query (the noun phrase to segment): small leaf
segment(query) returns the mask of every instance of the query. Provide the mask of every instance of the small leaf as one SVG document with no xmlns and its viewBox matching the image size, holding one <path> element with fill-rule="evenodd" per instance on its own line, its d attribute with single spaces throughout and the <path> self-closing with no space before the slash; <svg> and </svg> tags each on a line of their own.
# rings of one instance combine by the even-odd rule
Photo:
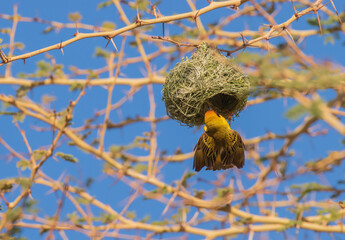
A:
<svg viewBox="0 0 345 240">
<path fill-rule="evenodd" d="M 148 167 L 146 164 L 136 164 L 134 168 L 135 171 L 140 173 L 146 171 Z"/>
<path fill-rule="evenodd" d="M 143 11 L 147 10 L 149 3 L 149 1 L 147 0 L 136 0 L 136 2 L 134 3 L 129 3 L 129 6 L 133 9 L 137 9 L 137 8 L 142 11 Z"/>
<path fill-rule="evenodd" d="M 72 91 L 81 90 L 83 89 L 84 85 L 83 83 L 73 82 L 70 86 L 69 90 Z"/>
<path fill-rule="evenodd" d="M 40 160 L 44 157 L 46 156 L 47 152 L 46 150 L 34 150 L 33 153 L 33 157 L 35 161 L 39 161 Z"/>
<path fill-rule="evenodd" d="M 197 174 L 195 173 L 197 172 L 189 172 L 183 177 L 182 181 L 182 185 L 185 187 L 187 187 L 187 180 Z"/>
<path fill-rule="evenodd" d="M 90 204 L 90 200 L 88 200 L 84 198 L 79 197 L 75 199 L 77 200 L 77 202 L 84 205 L 89 205 Z"/>
<path fill-rule="evenodd" d="M 49 33 L 54 30 L 54 27 L 50 26 L 46 28 L 45 28 L 42 33 L 46 34 Z"/>
<path fill-rule="evenodd" d="M 0 33 L 5 34 L 11 34 L 12 30 L 11 32 L 11 28 L 0 28 Z"/>
<path fill-rule="evenodd" d="M 105 224 L 110 223 L 117 219 L 117 216 L 112 214 L 105 213 L 101 213 L 101 215 L 100 219 L 104 225 Z"/>
<path fill-rule="evenodd" d="M 13 116 L 13 122 L 16 122 L 20 121 L 18 122 L 23 122 L 25 118 L 25 114 L 22 112 L 18 112 L 14 115 Z"/>
<path fill-rule="evenodd" d="M 169 224 L 169 220 L 166 219 L 162 221 L 155 221 L 151 222 L 152 225 L 163 226 L 165 226 Z"/>
<path fill-rule="evenodd" d="M 30 162 L 26 160 L 20 160 L 22 161 L 18 161 L 16 165 L 17 167 L 18 168 L 19 168 L 23 171 L 27 169 L 28 168 L 30 168 Z"/>
<path fill-rule="evenodd" d="M 78 162 L 77 157 L 76 159 L 73 155 L 67 154 L 65 154 L 61 152 L 57 152 L 59 153 L 56 153 L 56 157 L 57 156 L 61 158 L 66 161 L 74 163 L 77 163 Z"/>
<path fill-rule="evenodd" d="M 30 89 L 30 87 L 22 85 L 17 89 L 16 94 L 16 96 L 19 98 L 21 98 L 27 95 L 27 94 Z"/>
<path fill-rule="evenodd" d="M 98 4 L 97 7 L 97 9 L 99 9 L 112 5 L 112 1 L 110 0 L 111 1 L 106 1 Z"/>
<path fill-rule="evenodd" d="M 111 54 L 107 51 L 99 47 L 97 47 L 95 52 L 94 55 L 95 57 L 99 57 L 108 58 L 110 55 Z"/>
<path fill-rule="evenodd" d="M 14 223 L 18 221 L 22 218 L 22 209 L 20 207 L 16 207 L 18 208 L 9 209 L 6 215 L 6 220 L 11 223 Z"/>
<path fill-rule="evenodd" d="M 136 218 L 136 214 L 135 211 L 127 211 L 125 216 L 130 219 L 132 219 Z"/>
<path fill-rule="evenodd" d="M 29 178 L 26 178 L 22 177 L 24 178 L 19 178 L 15 179 L 15 182 L 21 186 L 22 188 L 26 189 L 30 187 L 32 183 Z"/>
<path fill-rule="evenodd" d="M 69 13 L 68 16 L 69 20 L 73 22 L 79 22 L 82 18 L 81 14 L 79 12 L 75 12 L 73 13 Z"/>
<path fill-rule="evenodd" d="M 113 30 L 117 27 L 116 26 L 115 23 L 106 21 L 107 22 L 103 22 L 102 27 L 106 29 Z"/>
<path fill-rule="evenodd" d="M 303 115 L 307 114 L 308 110 L 303 106 L 299 104 L 296 105 L 292 107 L 285 113 L 285 117 L 286 117 L 291 120 L 296 120 L 303 116 Z"/>
<path fill-rule="evenodd" d="M 9 182 L 11 181 L 5 179 L 1 179 L 0 182 L 0 191 L 6 193 L 6 192 L 10 192 L 10 190 L 11 190 L 13 186 L 12 182 Z"/>
</svg>

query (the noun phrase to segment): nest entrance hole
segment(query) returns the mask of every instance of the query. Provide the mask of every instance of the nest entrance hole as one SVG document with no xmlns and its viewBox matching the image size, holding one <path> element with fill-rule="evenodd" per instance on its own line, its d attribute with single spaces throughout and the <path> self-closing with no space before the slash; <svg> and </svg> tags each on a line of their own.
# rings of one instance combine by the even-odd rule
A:
<svg viewBox="0 0 345 240">
<path fill-rule="evenodd" d="M 227 116 L 232 113 L 231 112 L 239 103 L 239 99 L 236 97 L 235 96 L 222 93 L 219 93 L 212 97 L 207 100 L 208 104 L 217 112 L 222 115 L 225 115 Z"/>
</svg>

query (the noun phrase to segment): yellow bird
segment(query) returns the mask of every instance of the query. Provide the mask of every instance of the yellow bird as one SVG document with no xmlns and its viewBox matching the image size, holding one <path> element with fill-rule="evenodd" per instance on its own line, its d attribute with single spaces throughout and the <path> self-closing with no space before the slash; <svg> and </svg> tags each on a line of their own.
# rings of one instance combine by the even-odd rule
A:
<svg viewBox="0 0 345 240">
<path fill-rule="evenodd" d="M 196 171 L 200 171 L 206 165 L 206 170 L 218 170 L 231 168 L 235 166 L 238 168 L 242 168 L 245 161 L 244 151 L 245 147 L 240 135 L 236 131 L 231 129 L 229 124 L 226 119 L 212 110 L 205 112 L 205 123 L 204 132 L 199 139 L 194 149 L 195 151 L 194 155 L 193 168 Z"/>
</svg>

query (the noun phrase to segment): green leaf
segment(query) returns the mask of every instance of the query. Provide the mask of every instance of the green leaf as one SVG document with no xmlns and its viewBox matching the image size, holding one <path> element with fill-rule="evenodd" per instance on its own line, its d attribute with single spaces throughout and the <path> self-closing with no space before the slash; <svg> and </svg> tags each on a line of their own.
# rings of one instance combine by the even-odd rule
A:
<svg viewBox="0 0 345 240">
<path fill-rule="evenodd" d="M 85 205 L 89 205 L 90 204 L 90 200 L 84 199 L 86 198 L 77 197 L 76 199 L 78 203 Z"/>
<path fill-rule="evenodd" d="M 97 7 L 97 9 L 99 9 L 112 5 L 112 1 L 110 0 L 111 1 L 106 1 L 98 4 Z"/>
<path fill-rule="evenodd" d="M 189 187 L 188 186 L 187 182 L 189 178 L 194 177 L 192 176 L 196 175 L 196 172 L 192 172 L 190 171 L 183 177 L 182 181 L 182 185 L 185 187 Z"/>
<path fill-rule="evenodd" d="M 205 191 L 203 190 L 198 191 L 200 190 L 193 190 L 194 192 L 194 197 L 201 199 L 203 199 L 204 195 L 205 195 Z"/>
<path fill-rule="evenodd" d="M 0 33 L 5 34 L 11 34 L 12 31 L 11 28 L 0 28 Z"/>
<path fill-rule="evenodd" d="M 34 150 L 33 153 L 33 157 L 35 161 L 39 161 L 40 160 L 44 157 L 46 156 L 47 152 L 46 150 Z"/>
<path fill-rule="evenodd" d="M 76 159 L 73 155 L 67 154 L 65 154 L 61 152 L 57 152 L 59 153 L 56 153 L 56 157 L 57 156 L 61 158 L 66 161 L 74 163 L 77 163 L 78 162 L 77 157 Z"/>
<path fill-rule="evenodd" d="M 129 6 L 133 9 L 137 9 L 137 8 L 142 11 L 144 11 L 148 9 L 149 1 L 147 0 L 136 0 L 136 2 L 134 3 L 129 3 Z"/>
<path fill-rule="evenodd" d="M 55 29 L 54 27 L 50 26 L 46 28 L 45 28 L 42 33 L 45 34 L 49 33 Z"/>
<path fill-rule="evenodd" d="M 97 72 L 95 72 L 92 70 L 88 70 L 89 74 L 88 74 L 87 78 L 92 79 L 94 79 L 99 78 L 99 74 L 98 76 Z"/>
<path fill-rule="evenodd" d="M 37 70 L 35 74 L 37 78 L 38 77 L 48 77 L 50 76 L 53 69 L 53 66 L 51 65 L 52 64 L 43 60 L 42 60 L 38 62 L 37 61 L 38 72 Z"/>
<path fill-rule="evenodd" d="M 41 210 L 36 207 L 38 203 L 37 201 L 29 198 L 27 199 L 26 199 L 23 205 L 24 210 L 27 212 L 34 214 L 36 214 L 40 212 L 40 211 Z"/>
<path fill-rule="evenodd" d="M 127 211 L 125 215 L 127 218 L 132 219 L 136 218 L 136 213 L 133 209 L 133 211 Z"/>
<path fill-rule="evenodd" d="M 163 226 L 165 226 L 169 224 L 169 220 L 167 219 L 162 220 L 164 221 L 155 221 L 151 222 L 152 225 Z"/>
<path fill-rule="evenodd" d="M 97 47 L 94 54 L 94 57 L 99 57 L 108 58 L 110 55 L 111 54 L 107 51 L 99 47 Z"/>
<path fill-rule="evenodd" d="M 6 216 L 6 220 L 9 222 L 14 223 L 18 221 L 22 218 L 22 209 L 20 207 L 16 207 L 18 208 L 9 209 Z"/>
<path fill-rule="evenodd" d="M 15 181 L 18 185 L 19 184 L 22 188 L 26 189 L 28 188 L 32 185 L 32 181 L 28 178 L 24 178 L 24 177 L 22 178 L 16 178 Z"/>
<path fill-rule="evenodd" d="M 5 192 L 3 193 L 10 192 L 13 186 L 13 185 L 12 181 L 5 179 L 1 179 L 0 182 L 0 192 Z"/>
<path fill-rule="evenodd" d="M 117 27 L 116 26 L 115 23 L 107 21 L 105 21 L 104 23 L 103 21 L 102 27 L 106 29 L 113 30 Z"/>
<path fill-rule="evenodd" d="M 149 221 L 150 219 L 150 215 L 145 215 L 144 218 L 139 221 L 140 222 L 145 223 Z"/>
<path fill-rule="evenodd" d="M 308 109 L 303 106 L 299 104 L 296 105 L 292 107 L 285 113 L 285 117 L 286 117 L 291 120 L 296 120 L 303 116 L 304 115 L 308 113 Z"/>
<path fill-rule="evenodd" d="M 101 215 L 100 219 L 104 225 L 105 224 L 110 223 L 117 219 L 117 216 L 112 214 L 105 213 L 101 213 Z"/>
<path fill-rule="evenodd" d="M 28 92 L 31 88 L 27 86 L 22 85 L 17 89 L 16 93 L 16 97 L 21 98 L 27 95 Z"/>
<path fill-rule="evenodd" d="M 79 22 L 82 18 L 81 14 L 78 12 L 72 12 L 74 13 L 69 13 L 68 16 L 69 20 L 73 22 Z"/>
<path fill-rule="evenodd" d="M 322 209 L 318 209 L 317 212 L 320 217 L 321 215 L 320 223 L 329 222 L 333 222 L 342 218 L 342 216 L 341 212 L 340 212 L 338 207 L 333 206 L 331 207 Z M 329 214 L 327 217 L 326 214 Z"/>
<path fill-rule="evenodd" d="M 17 76 L 19 78 L 28 78 L 29 77 L 27 73 L 18 73 Z"/>
<path fill-rule="evenodd" d="M 149 192 L 148 193 L 144 198 L 144 200 L 156 198 L 158 194 L 159 195 L 163 195 L 168 194 L 170 193 L 167 187 L 162 187 L 164 188 L 159 188 L 152 190 Z"/>
<path fill-rule="evenodd" d="M 227 187 L 225 188 L 217 188 L 217 198 L 222 199 L 229 195 L 230 194 L 234 192 L 232 188 Z"/>
<path fill-rule="evenodd" d="M 73 82 L 70 86 L 69 90 L 71 91 L 82 90 L 85 85 L 86 84 L 75 82 Z"/>
<path fill-rule="evenodd" d="M 311 107 L 307 110 L 309 110 L 310 114 L 318 118 L 321 118 L 322 114 L 323 114 L 321 110 L 320 109 L 320 105 L 324 102 L 321 100 L 315 100 L 317 101 L 313 101 Z"/>
<path fill-rule="evenodd" d="M 279 232 L 287 230 L 287 229 L 295 227 L 297 225 L 297 221 L 293 220 L 289 221 L 289 223 L 285 224 L 282 228 L 277 230 L 277 232 Z"/>
<path fill-rule="evenodd" d="M 330 35 L 329 35 L 327 36 L 326 36 L 324 40 L 324 44 L 332 43 L 330 44 L 334 45 L 335 41 L 334 36 Z"/>
<path fill-rule="evenodd" d="M 27 169 L 28 168 L 30 168 L 30 162 L 26 160 L 20 160 L 22 161 L 18 161 L 16 165 L 17 167 L 18 168 L 19 168 L 23 171 Z"/>
<path fill-rule="evenodd" d="M 136 164 L 134 167 L 134 169 L 135 171 L 140 173 L 146 171 L 148 168 L 149 167 L 145 164 Z"/>
<path fill-rule="evenodd" d="M 14 115 L 13 116 L 13 122 L 23 122 L 24 120 L 26 115 L 22 112 L 18 112 Z"/>
<path fill-rule="evenodd" d="M 77 212 L 74 211 L 73 213 L 69 214 L 67 214 L 67 219 L 72 222 L 72 223 L 76 225 L 81 223 L 80 218 L 80 217 Z"/>
</svg>

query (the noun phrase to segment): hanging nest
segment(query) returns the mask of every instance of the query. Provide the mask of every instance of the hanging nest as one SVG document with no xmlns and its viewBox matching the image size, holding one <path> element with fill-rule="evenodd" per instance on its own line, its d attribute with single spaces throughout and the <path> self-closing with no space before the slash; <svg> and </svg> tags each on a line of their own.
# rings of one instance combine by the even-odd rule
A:
<svg viewBox="0 0 345 240">
<path fill-rule="evenodd" d="M 167 75 L 163 90 L 163 98 L 168 116 L 181 122 L 189 126 L 199 126 L 204 124 L 204 115 L 207 110 L 212 109 L 227 119 L 229 115 L 234 116 L 238 116 L 239 112 L 245 107 L 249 94 L 250 83 L 247 76 L 243 74 L 239 68 L 231 60 L 220 54 L 218 50 L 214 49 L 203 42 L 190 58 L 182 59 Z"/>
</svg>

